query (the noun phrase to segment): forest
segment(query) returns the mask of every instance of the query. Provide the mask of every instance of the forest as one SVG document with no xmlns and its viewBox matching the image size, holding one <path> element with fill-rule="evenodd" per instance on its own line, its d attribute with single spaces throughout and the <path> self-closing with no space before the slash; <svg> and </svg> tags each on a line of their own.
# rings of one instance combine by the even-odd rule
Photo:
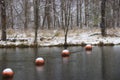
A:
<svg viewBox="0 0 120 80">
<path fill-rule="evenodd" d="M 93 33 L 96 28 L 100 30 L 102 36 L 106 37 L 109 29 L 114 31 L 112 33 L 117 32 L 113 30 L 119 30 L 120 26 L 120 0 L 0 0 L 0 14 L 1 12 L 0 19 L 1 36 L 1 40 L 4 41 L 8 40 L 7 34 L 8 35 L 10 34 L 6 31 L 8 30 L 25 32 L 31 29 L 34 34 L 34 43 L 37 43 L 38 39 L 38 33 L 42 33 L 43 30 L 47 30 L 49 34 L 51 35 L 53 33 L 49 33 L 49 31 L 53 30 L 60 31 L 60 30 L 64 32 L 65 40 L 66 43 L 67 41 L 67 37 L 69 34 L 68 32 L 71 30 L 77 29 L 78 30 L 84 30 L 88 31 L 93 29 Z M 57 33 L 56 34 L 51 37 L 54 38 Z M 115 36 L 119 37 L 119 34 L 115 35 Z M 42 37 L 41 39 L 42 41 L 44 37 Z M 16 38 L 16 36 L 13 37 Z M 27 32 L 30 33 L 32 32 Z"/>
</svg>

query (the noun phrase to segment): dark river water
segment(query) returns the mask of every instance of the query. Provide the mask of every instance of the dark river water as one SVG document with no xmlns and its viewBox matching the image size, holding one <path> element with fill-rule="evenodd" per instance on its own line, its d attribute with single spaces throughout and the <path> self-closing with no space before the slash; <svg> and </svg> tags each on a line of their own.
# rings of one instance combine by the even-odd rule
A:
<svg viewBox="0 0 120 80">
<path fill-rule="evenodd" d="M 61 57 L 61 53 L 63 49 L 64 48 L 57 47 L 53 47 L 37 48 L 39 49 L 33 48 L 24 48 L 4 49 L 0 49 L 0 71 L 2 74 L 3 69 L 8 68 L 12 68 L 15 73 L 14 76 L 13 80 L 120 80 L 120 46 L 106 47 L 93 47 L 93 50 L 90 52 L 86 52 L 84 48 L 85 47 L 80 47 L 76 46 L 78 47 L 69 47 L 68 49 L 70 50 L 71 54 L 70 56 L 65 58 Z M 45 65 L 40 67 L 36 67 L 34 62 L 37 57 L 43 57 L 45 60 Z M 0 73 L 0 80 L 2 80 L 2 76 Z"/>
</svg>

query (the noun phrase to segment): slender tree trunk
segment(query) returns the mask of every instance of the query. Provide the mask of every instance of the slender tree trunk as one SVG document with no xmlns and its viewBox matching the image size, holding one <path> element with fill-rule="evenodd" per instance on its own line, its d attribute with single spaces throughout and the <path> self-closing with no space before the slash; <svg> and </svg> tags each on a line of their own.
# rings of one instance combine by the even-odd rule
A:
<svg viewBox="0 0 120 80">
<path fill-rule="evenodd" d="M 13 15 L 13 7 L 12 9 L 13 5 L 12 7 L 13 3 L 13 0 L 11 0 L 10 8 L 11 12 L 10 10 L 11 18 L 11 28 L 13 29 L 14 24 Z"/>
<path fill-rule="evenodd" d="M 25 20 L 24 25 L 24 29 L 27 30 L 28 26 L 28 0 L 25 0 L 25 4 L 24 2 L 25 6 L 25 12 L 24 10 L 25 14 L 24 12 L 25 16 Z"/>
<path fill-rule="evenodd" d="M 82 28 L 82 2 L 84 1 L 80 0 L 80 28 Z"/>
<path fill-rule="evenodd" d="M 66 26 L 65 34 L 65 38 L 64 47 L 66 50 L 68 46 L 67 41 L 68 30 L 68 26 Z"/>
<path fill-rule="evenodd" d="M 64 27 L 64 15 L 63 17 L 64 13 L 64 2 L 65 1 L 61 0 L 61 25 L 63 29 Z"/>
<path fill-rule="evenodd" d="M 34 18 L 35 30 L 35 36 L 34 43 L 37 44 L 37 35 L 39 24 L 39 0 L 34 0 Z"/>
<path fill-rule="evenodd" d="M 46 21 L 46 16 L 45 14 L 43 20 L 42 25 L 42 29 L 44 29 L 45 19 Z"/>
<path fill-rule="evenodd" d="M 79 27 L 79 7 L 80 3 L 79 5 L 79 0 L 77 0 L 77 27 Z"/>
<path fill-rule="evenodd" d="M 119 0 L 118 5 L 119 9 L 118 10 L 118 27 L 120 27 L 120 0 Z"/>
<path fill-rule="evenodd" d="M 101 34 L 102 36 L 106 36 L 106 32 L 105 19 L 106 19 L 105 16 L 105 10 L 106 6 L 105 3 L 106 5 L 106 0 L 102 0 L 101 5 L 101 25 L 100 23 L 101 30 Z"/>
<path fill-rule="evenodd" d="M 51 7 L 51 0 L 46 0 L 45 9 L 45 13 L 42 25 L 42 29 L 43 28 L 46 20 L 47 20 L 47 24 L 49 30 L 50 29 L 51 23 L 52 22 L 51 19 L 50 11 Z"/>
<path fill-rule="evenodd" d="M 118 12 L 117 17 L 117 27 L 120 27 L 120 0 L 118 2 L 118 7 L 117 14 Z"/>
<path fill-rule="evenodd" d="M 53 15 L 54 19 L 53 20 L 53 25 L 55 29 L 56 27 L 56 9 L 55 0 L 53 0 Z"/>
<path fill-rule="evenodd" d="M 6 11 L 5 0 L 1 0 L 0 2 L 1 6 L 1 19 L 2 29 L 1 40 L 6 41 L 7 36 L 6 33 Z"/>
<path fill-rule="evenodd" d="M 51 7 L 51 0 L 46 0 L 48 1 L 47 4 L 47 17 L 48 29 L 50 29 L 52 20 L 51 19 L 51 13 L 50 15 Z"/>
<path fill-rule="evenodd" d="M 84 24 L 86 28 L 87 26 L 87 10 L 88 4 L 88 0 L 84 0 L 85 10 L 85 23 Z"/>
<path fill-rule="evenodd" d="M 70 8 L 71 10 L 71 1 L 65 1 L 65 12 L 64 10 L 65 14 L 64 12 L 65 16 L 65 28 L 64 26 L 65 37 L 64 48 L 66 49 L 68 45 L 67 42 L 68 31 L 70 24 L 71 11 Z"/>
</svg>

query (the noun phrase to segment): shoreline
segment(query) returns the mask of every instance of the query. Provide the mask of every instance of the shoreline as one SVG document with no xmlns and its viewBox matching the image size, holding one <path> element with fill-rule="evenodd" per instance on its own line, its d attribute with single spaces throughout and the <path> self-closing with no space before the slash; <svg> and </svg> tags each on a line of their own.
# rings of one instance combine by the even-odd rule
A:
<svg viewBox="0 0 120 80">
<path fill-rule="evenodd" d="M 38 45 L 37 45 L 33 43 L 34 41 L 34 31 L 32 30 L 22 31 L 24 30 L 20 31 L 16 30 L 16 31 L 12 29 L 8 29 L 7 32 L 8 36 L 7 34 L 7 41 L 0 41 L 0 48 L 14 48 L 21 47 L 19 48 L 35 47 L 52 47 L 56 46 L 60 47 L 64 46 L 64 31 L 60 29 L 59 31 L 59 29 L 55 30 L 40 30 L 38 31 L 38 35 L 37 42 L 38 40 Z M 79 29 L 69 30 L 68 33 L 67 40 L 68 46 L 85 46 L 86 44 L 90 44 L 94 46 L 111 46 L 120 45 L 120 28 L 118 29 L 108 29 L 107 32 L 108 35 L 106 37 L 102 37 L 100 31 L 100 29 L 99 28 L 95 28 L 91 29 L 85 28 L 87 29 Z"/>
<path fill-rule="evenodd" d="M 19 42 L 19 43 L 17 42 L 15 43 L 14 42 L 8 42 L 9 41 L 5 42 L 6 44 L 0 44 L 0 48 L 36 48 L 36 47 L 64 47 L 64 44 L 63 43 L 58 43 L 58 44 L 49 44 L 48 42 L 47 44 L 34 44 L 32 43 L 33 44 L 23 43 L 23 42 Z M 120 45 L 120 43 L 117 44 L 114 44 L 114 43 L 104 43 L 104 42 L 99 42 L 99 43 L 96 42 L 96 43 L 94 42 L 95 44 L 91 43 L 92 46 L 117 46 Z M 80 46 L 83 47 L 89 43 L 82 42 L 82 43 L 77 43 L 77 44 L 74 44 L 74 43 L 68 43 L 68 45 L 67 45 L 69 48 L 70 46 Z M 3 40 L 2 42 L 4 42 Z M 90 43 L 89 44 L 90 44 Z"/>
</svg>

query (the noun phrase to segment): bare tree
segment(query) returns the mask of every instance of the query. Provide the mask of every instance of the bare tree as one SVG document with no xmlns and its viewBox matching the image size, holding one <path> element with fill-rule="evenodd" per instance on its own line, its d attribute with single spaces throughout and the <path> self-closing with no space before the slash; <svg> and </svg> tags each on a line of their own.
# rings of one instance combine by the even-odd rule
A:
<svg viewBox="0 0 120 80">
<path fill-rule="evenodd" d="M 6 31 L 6 3 L 5 5 L 6 1 L 4 0 L 0 0 L 1 8 L 1 19 L 2 29 L 1 40 L 6 41 L 7 36 Z"/>
<path fill-rule="evenodd" d="M 44 27 L 45 23 L 46 19 L 47 21 L 47 25 L 49 30 L 50 29 L 51 23 L 51 13 L 50 15 L 51 7 L 51 0 L 46 0 L 45 7 L 45 14 L 43 19 L 42 28 Z"/>
<path fill-rule="evenodd" d="M 62 6 L 62 11 L 63 9 L 62 14 L 62 18 L 64 15 L 63 21 L 64 19 L 64 23 L 62 20 L 62 23 L 65 35 L 64 48 L 67 48 L 68 45 L 67 42 L 68 31 L 70 24 L 71 10 L 71 6 L 72 0 L 68 0 L 64 1 L 64 2 L 63 4 L 63 0 L 62 0 L 62 4 L 65 6 Z"/>
</svg>

